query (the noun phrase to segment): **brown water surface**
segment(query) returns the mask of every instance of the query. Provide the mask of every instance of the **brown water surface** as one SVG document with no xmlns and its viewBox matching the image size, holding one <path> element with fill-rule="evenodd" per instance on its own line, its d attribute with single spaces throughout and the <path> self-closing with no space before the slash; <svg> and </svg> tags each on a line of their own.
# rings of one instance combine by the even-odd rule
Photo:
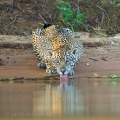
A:
<svg viewBox="0 0 120 120">
<path fill-rule="evenodd" d="M 56 117 L 60 119 L 61 118 L 83 118 L 90 117 L 88 118 L 97 117 L 101 117 L 105 116 L 112 117 L 116 116 L 119 117 L 120 115 L 120 94 L 119 96 L 120 90 L 120 83 L 108 80 L 82 79 L 78 79 L 80 80 L 75 80 L 71 82 L 69 80 L 68 85 L 64 86 L 61 85 L 56 83 L 57 84 L 48 84 L 32 81 L 21 81 L 13 82 L 15 81 L 4 82 L 6 81 L 0 82 L 0 118 L 9 119 L 7 118 L 15 119 L 19 119 L 20 118 L 24 120 L 31 119 L 50 119 Z"/>
</svg>

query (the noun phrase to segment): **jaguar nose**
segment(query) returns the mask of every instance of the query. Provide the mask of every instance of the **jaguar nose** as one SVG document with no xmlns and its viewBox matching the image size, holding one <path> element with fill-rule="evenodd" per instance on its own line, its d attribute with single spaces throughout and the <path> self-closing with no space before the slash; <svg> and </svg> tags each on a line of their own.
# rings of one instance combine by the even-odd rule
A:
<svg viewBox="0 0 120 120">
<path fill-rule="evenodd" d="M 61 69 L 61 72 L 64 74 L 66 70 L 67 69 L 62 68 L 64 69 Z"/>
</svg>

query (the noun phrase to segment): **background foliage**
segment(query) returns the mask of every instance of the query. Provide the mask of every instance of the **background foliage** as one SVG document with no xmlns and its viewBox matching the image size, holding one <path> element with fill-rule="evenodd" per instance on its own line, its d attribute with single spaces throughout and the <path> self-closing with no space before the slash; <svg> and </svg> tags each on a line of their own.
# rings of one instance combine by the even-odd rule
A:
<svg viewBox="0 0 120 120">
<path fill-rule="evenodd" d="M 62 0 L 0 0 L 0 34 L 5 34 L 30 35 L 32 30 L 36 29 L 38 27 L 42 27 L 44 23 L 40 16 L 40 15 L 48 22 L 54 24 L 58 24 L 62 26 L 64 26 L 63 22 L 70 24 L 70 21 L 72 21 L 71 25 L 74 26 L 75 31 L 86 31 L 93 32 L 94 30 L 93 28 L 99 29 L 103 29 L 108 35 L 113 35 L 119 33 L 120 33 L 120 8 L 119 1 L 117 0 L 69 0 L 65 0 L 66 3 L 65 6 L 59 6 L 62 5 L 57 3 L 61 1 Z M 66 12 L 70 13 L 69 14 L 65 13 L 65 12 L 62 7 L 66 7 Z M 86 28 L 85 25 L 89 25 L 91 27 L 86 26 Z M 64 21 L 62 19 L 64 16 Z M 70 4 L 67 3 L 69 2 Z"/>
</svg>

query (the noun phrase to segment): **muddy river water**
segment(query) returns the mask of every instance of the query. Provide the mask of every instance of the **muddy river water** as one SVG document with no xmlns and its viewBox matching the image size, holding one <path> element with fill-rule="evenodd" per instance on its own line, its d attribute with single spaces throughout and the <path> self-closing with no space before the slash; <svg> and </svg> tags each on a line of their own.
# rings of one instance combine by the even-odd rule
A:
<svg viewBox="0 0 120 120">
<path fill-rule="evenodd" d="M 119 117 L 120 115 L 120 94 L 119 96 L 120 90 L 120 83 L 108 80 L 102 79 L 79 79 L 77 80 L 69 81 L 67 85 L 67 83 L 63 85 L 63 82 L 53 83 L 54 84 L 36 82 L 34 81 L 12 81 L 6 82 L 4 81 L 0 82 L 0 118 L 9 119 L 7 118 L 14 119 L 20 119 L 24 120 L 31 119 L 51 119 L 55 117 L 59 118 L 71 118 L 69 119 L 76 118 L 84 118 L 88 117 L 94 119 L 91 117 L 102 117 L 106 116 L 111 118 L 112 117 Z"/>
</svg>

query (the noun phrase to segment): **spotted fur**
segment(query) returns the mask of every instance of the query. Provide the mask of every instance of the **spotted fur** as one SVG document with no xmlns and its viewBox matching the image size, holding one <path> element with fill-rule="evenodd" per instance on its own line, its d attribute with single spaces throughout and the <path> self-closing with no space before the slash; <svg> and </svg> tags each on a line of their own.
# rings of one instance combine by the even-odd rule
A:
<svg viewBox="0 0 120 120">
<path fill-rule="evenodd" d="M 79 40 L 74 39 L 74 37 L 73 33 L 70 29 L 66 28 L 60 28 L 60 27 L 56 25 L 52 25 L 44 29 L 36 29 L 36 30 L 32 32 L 32 42 L 34 51 L 40 61 L 40 63 L 38 63 L 38 67 L 42 68 L 46 68 L 46 72 L 50 74 L 60 74 L 58 75 L 64 74 L 73 75 L 74 73 L 73 67 L 74 68 L 77 61 L 82 57 L 83 51 L 83 45 L 81 41 Z"/>
</svg>

